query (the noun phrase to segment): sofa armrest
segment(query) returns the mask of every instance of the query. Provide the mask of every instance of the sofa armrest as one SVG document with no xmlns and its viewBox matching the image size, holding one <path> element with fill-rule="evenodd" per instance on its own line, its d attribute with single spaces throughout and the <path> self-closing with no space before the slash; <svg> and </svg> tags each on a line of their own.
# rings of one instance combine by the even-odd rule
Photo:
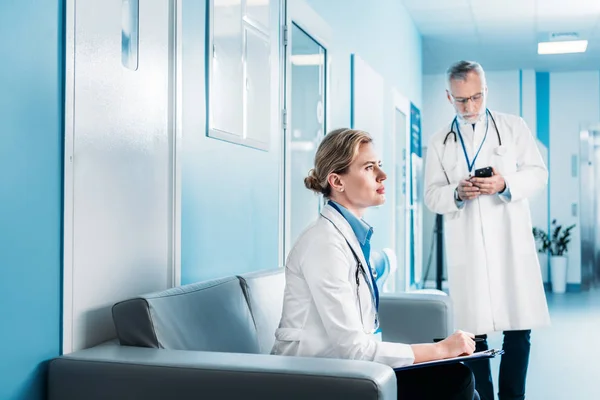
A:
<svg viewBox="0 0 600 400">
<path fill-rule="evenodd" d="M 48 376 L 48 400 L 102 399 L 121 400 L 187 399 L 210 398 L 228 399 L 247 398 L 274 399 L 338 398 L 351 399 L 396 399 L 396 379 L 392 369 L 382 364 L 362 361 L 308 358 L 249 354 L 171 350 L 118 346 L 103 346 L 80 351 L 54 359 L 50 362 Z"/>
<path fill-rule="evenodd" d="M 380 325 L 382 330 L 383 340 L 410 344 L 421 343 L 431 343 L 434 338 L 443 338 L 453 333 L 453 315 L 451 299 L 447 296 L 432 294 L 410 293 L 402 293 L 398 294 L 385 294 L 380 297 L 379 311 Z"/>
</svg>

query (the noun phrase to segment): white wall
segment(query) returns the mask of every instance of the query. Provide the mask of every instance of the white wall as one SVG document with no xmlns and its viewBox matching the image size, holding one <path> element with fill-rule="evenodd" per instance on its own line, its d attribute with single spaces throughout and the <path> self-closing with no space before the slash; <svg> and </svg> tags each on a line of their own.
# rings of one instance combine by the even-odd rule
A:
<svg viewBox="0 0 600 400">
<path fill-rule="evenodd" d="M 439 130 L 448 125 L 455 115 L 453 109 L 446 96 L 446 79 L 444 74 L 438 74 L 434 75 L 423 75 L 423 102 L 421 119 L 422 123 L 422 140 L 423 146 L 427 146 L 429 140 L 432 135 Z"/>
<path fill-rule="evenodd" d="M 486 73 L 487 82 L 489 95 L 487 104 L 490 109 L 497 111 L 516 115 L 520 115 L 520 86 L 519 71 L 491 71 Z"/>
<path fill-rule="evenodd" d="M 536 193 L 529 199 L 531 216 L 533 227 L 537 227 L 546 231 L 548 226 L 548 220 L 549 198 L 548 194 L 550 189 L 548 184 L 544 189 Z M 549 268 L 547 255 L 544 253 L 539 253 L 540 268 L 541 268 L 543 282 L 548 282 Z M 537 142 L 539 150 L 546 165 L 548 165 L 549 150 L 538 140 Z"/>
<path fill-rule="evenodd" d="M 600 82 L 598 70 L 588 72 L 556 73 L 550 73 L 550 163 L 551 167 L 550 188 L 550 201 L 551 218 L 556 218 L 560 224 L 569 225 L 574 223 L 578 224 L 572 232 L 573 236 L 569 250 L 569 265 L 567 283 L 581 283 L 581 253 L 579 215 L 573 215 L 572 210 L 574 204 L 579 210 L 579 176 L 572 176 L 572 157 L 576 157 L 578 170 L 579 142 L 579 130 L 600 121 Z"/>
</svg>

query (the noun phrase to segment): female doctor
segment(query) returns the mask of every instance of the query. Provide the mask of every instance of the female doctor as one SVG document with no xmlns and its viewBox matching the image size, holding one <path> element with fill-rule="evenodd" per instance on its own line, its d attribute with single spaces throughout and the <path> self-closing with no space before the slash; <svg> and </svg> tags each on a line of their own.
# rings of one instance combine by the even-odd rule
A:
<svg viewBox="0 0 600 400">
<path fill-rule="evenodd" d="M 386 178 L 367 132 L 348 129 L 339 129 L 328 134 L 320 144 L 315 157 L 315 166 L 305 180 L 306 187 L 324 196 L 328 201 L 317 220 L 302 233 L 288 256 L 285 270 L 286 284 L 281 322 L 275 334 L 276 338 L 272 354 L 297 356 L 324 357 L 374 361 L 395 367 L 472 353 L 475 347 L 471 334 L 459 331 L 439 343 L 409 345 L 381 341 L 377 318 L 378 294 L 369 263 L 370 241 L 373 229 L 361 219 L 367 208 L 380 205 L 385 202 L 385 189 L 383 183 Z M 397 372 L 398 399 L 473 399 L 475 395 L 472 375 L 467 367 L 459 363 Z"/>
<path fill-rule="evenodd" d="M 499 374 L 499 400 L 521 400 L 525 398 L 525 387 L 530 349 L 530 333 L 532 329 L 549 325 L 549 317 L 538 258 L 533 237 L 528 198 L 547 184 L 548 173 L 533 136 L 521 117 L 489 111 L 486 107 L 487 89 L 484 71 L 477 62 L 460 61 L 449 68 L 447 75 L 447 96 L 456 111 L 456 117 L 432 137 L 429 143 L 425 169 L 425 203 L 431 211 L 444 215 L 445 249 L 447 256 L 449 291 L 454 303 L 455 326 L 481 336 L 484 341 L 477 343 L 477 351 L 487 349 L 486 334 L 498 331 L 504 331 L 503 354 Z M 482 400 L 494 400 L 489 360 L 472 362 L 477 389 Z M 477 176 L 476 170 L 489 167 L 494 173 L 490 176 Z"/>
</svg>

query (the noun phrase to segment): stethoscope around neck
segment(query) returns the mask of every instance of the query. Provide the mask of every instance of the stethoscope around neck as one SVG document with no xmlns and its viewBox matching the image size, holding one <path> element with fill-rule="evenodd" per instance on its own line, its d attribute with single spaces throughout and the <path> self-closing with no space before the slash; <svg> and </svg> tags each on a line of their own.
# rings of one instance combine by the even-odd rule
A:
<svg viewBox="0 0 600 400">
<path fill-rule="evenodd" d="M 360 259 L 349 242 L 341 231 L 332 220 L 324 216 L 323 217 L 327 220 L 335 227 L 345 240 L 352 253 L 356 263 L 355 277 L 356 289 L 356 294 L 358 302 L 361 324 L 365 333 L 371 334 L 377 332 L 380 328 L 377 303 L 374 290 L 371 286 L 371 284 L 365 269 Z M 365 330 L 365 326 L 362 313 L 362 303 L 360 293 L 360 275 L 362 275 L 364 280 L 367 284 L 371 297 L 372 302 L 375 309 L 375 318 L 373 330 Z M 375 285 L 375 280 L 371 283 Z"/>
<path fill-rule="evenodd" d="M 360 275 L 362 275 L 364 280 L 367 284 L 375 310 L 375 319 L 373 332 L 365 332 L 370 333 L 376 332 L 379 328 L 379 320 L 375 294 L 363 265 L 356 253 L 346 238 L 346 241 L 355 259 L 356 263 L 355 281 L 356 283 L 356 293 L 359 305 L 359 312 L 363 329 L 364 331 L 364 322 L 362 312 L 362 304 L 360 294 Z M 376 285 L 375 280 L 371 284 Z"/>
<path fill-rule="evenodd" d="M 458 124 L 458 120 L 456 116 L 452 122 L 450 127 L 450 131 L 446 135 L 442 144 L 446 145 L 448 139 L 451 135 L 454 136 L 454 142 L 457 143 L 457 131 L 460 135 L 460 130 Z M 492 121 L 495 128 L 500 148 L 502 146 L 502 142 L 498 127 L 494 118 L 491 112 L 486 107 L 486 114 Z"/>
</svg>

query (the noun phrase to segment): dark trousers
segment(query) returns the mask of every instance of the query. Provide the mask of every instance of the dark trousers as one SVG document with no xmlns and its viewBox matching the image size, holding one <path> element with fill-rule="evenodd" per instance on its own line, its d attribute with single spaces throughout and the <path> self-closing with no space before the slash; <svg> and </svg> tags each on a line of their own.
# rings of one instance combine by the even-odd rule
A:
<svg viewBox="0 0 600 400">
<path fill-rule="evenodd" d="M 469 368 L 459 362 L 455 364 L 451 364 L 427 367 L 402 371 L 396 371 L 397 384 L 398 390 L 398 399 L 403 400 L 478 400 L 474 387 L 474 379 L 472 373 Z"/>
<path fill-rule="evenodd" d="M 498 395 L 500 400 L 521 400 L 525 399 L 526 376 L 528 367 L 531 343 L 530 342 L 531 330 L 524 330 L 520 331 L 504 331 L 503 349 L 505 353 L 501 356 L 501 360 L 499 374 L 499 391 Z M 489 359 L 467 363 L 475 375 L 476 389 L 479 393 L 481 400 L 494 400 L 494 391 Z M 487 335 L 479 335 L 484 341 L 476 343 L 476 351 L 488 350 Z"/>
</svg>

